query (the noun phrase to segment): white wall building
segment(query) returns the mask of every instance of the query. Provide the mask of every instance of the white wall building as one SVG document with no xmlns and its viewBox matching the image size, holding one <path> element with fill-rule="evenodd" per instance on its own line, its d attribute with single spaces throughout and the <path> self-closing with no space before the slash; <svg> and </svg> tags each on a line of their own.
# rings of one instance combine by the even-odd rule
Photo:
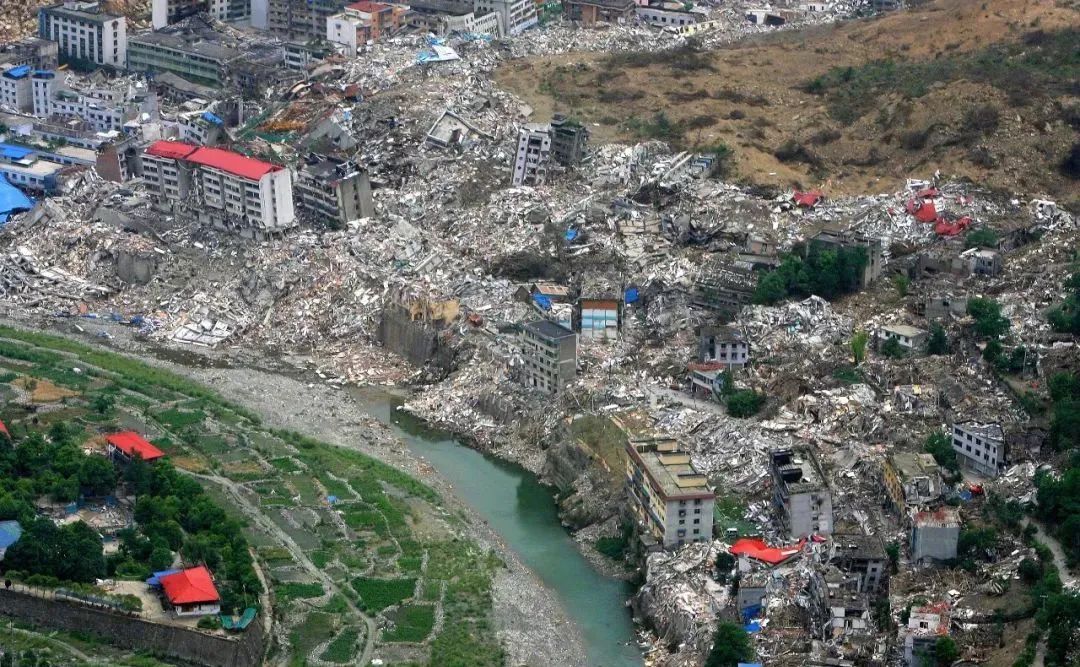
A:
<svg viewBox="0 0 1080 667">
<path fill-rule="evenodd" d="M 30 111 L 33 107 L 31 70 L 28 65 L 9 68 L 0 75 L 0 102 L 9 109 L 16 111 Z"/>
<path fill-rule="evenodd" d="M 126 17 L 104 13 L 98 3 L 69 0 L 62 4 L 39 9 L 39 37 L 58 43 L 58 52 L 61 59 L 75 59 L 99 65 L 122 69 L 126 67 L 127 51 Z"/>
<path fill-rule="evenodd" d="M 233 231 L 250 238 L 262 238 L 283 232 L 297 224 L 293 204 L 292 170 L 221 149 L 196 146 L 179 142 L 157 141 L 144 151 L 144 179 L 160 203 L 172 208 L 188 206 L 197 211 L 199 218 L 221 229 Z"/>
<path fill-rule="evenodd" d="M 952 447 L 962 466 L 982 476 L 993 479 L 997 477 L 1006 464 L 1006 446 L 1004 433 L 999 424 L 969 421 L 952 425 Z"/>
<path fill-rule="evenodd" d="M 495 12 L 499 17 L 500 28 L 504 36 L 514 36 L 539 23 L 534 0 L 475 0 L 473 13 L 477 16 L 483 16 Z"/>
<path fill-rule="evenodd" d="M 513 182 L 514 186 L 527 185 L 542 185 L 546 179 L 547 165 L 551 149 L 551 134 L 549 126 L 540 124 L 527 124 L 519 132 L 519 138 L 513 173 Z"/>
</svg>

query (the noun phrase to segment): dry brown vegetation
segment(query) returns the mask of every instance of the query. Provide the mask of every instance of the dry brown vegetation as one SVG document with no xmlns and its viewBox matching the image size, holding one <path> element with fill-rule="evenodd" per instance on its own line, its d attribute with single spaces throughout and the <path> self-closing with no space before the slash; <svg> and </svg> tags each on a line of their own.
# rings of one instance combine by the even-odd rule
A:
<svg viewBox="0 0 1080 667">
<path fill-rule="evenodd" d="M 1080 4 L 1047 0 L 935 0 L 916 9 L 880 17 L 769 35 L 706 53 L 685 49 L 659 54 L 571 54 L 511 62 L 497 70 L 499 84 L 521 96 L 542 118 L 554 111 L 570 112 L 589 124 L 597 142 L 657 137 L 687 147 L 725 143 L 735 150 L 737 175 L 749 182 L 782 186 L 826 186 L 833 194 L 891 190 L 909 176 L 927 176 L 938 170 L 1006 190 L 1040 192 L 1075 200 L 1076 182 L 1063 176 L 1058 167 L 1076 138 L 1080 103 L 1075 44 L 1070 49 L 1054 36 L 1080 26 Z M 1055 47 L 1051 59 L 1039 54 Z"/>
</svg>

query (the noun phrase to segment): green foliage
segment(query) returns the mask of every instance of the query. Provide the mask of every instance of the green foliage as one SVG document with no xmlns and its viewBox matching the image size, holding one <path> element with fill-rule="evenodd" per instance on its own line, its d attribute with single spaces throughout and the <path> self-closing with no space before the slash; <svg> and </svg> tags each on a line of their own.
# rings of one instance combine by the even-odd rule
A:
<svg viewBox="0 0 1080 667">
<path fill-rule="evenodd" d="M 737 667 L 738 662 L 748 662 L 752 660 L 754 654 L 750 642 L 749 636 L 743 628 L 733 623 L 725 622 L 719 625 L 714 636 L 712 647 L 706 659 L 704 667 Z"/>
<path fill-rule="evenodd" d="M 108 415 L 112 413 L 115 407 L 116 400 L 114 393 L 104 392 L 95 394 L 90 402 L 91 408 L 100 415 Z"/>
<path fill-rule="evenodd" d="M 833 378 L 847 385 L 860 383 L 863 382 L 863 377 L 856 369 L 850 366 L 842 366 L 835 369 L 832 374 Z"/>
<path fill-rule="evenodd" d="M 280 602 L 286 602 L 297 599 L 308 598 L 316 598 L 324 595 L 325 591 L 321 583 L 309 583 L 287 582 L 285 583 L 279 583 L 274 585 L 275 595 Z"/>
<path fill-rule="evenodd" d="M 937 639 L 933 649 L 933 653 L 936 664 L 940 667 L 950 667 L 960 656 L 960 651 L 954 640 L 950 637 L 946 636 L 942 636 Z"/>
<path fill-rule="evenodd" d="M 977 335 L 983 339 L 990 340 L 998 338 L 1008 332 L 1010 325 L 1009 320 L 1001 316 L 1000 304 L 991 299 L 981 298 L 973 298 L 968 301 L 967 308 L 967 313 L 975 320 L 974 329 Z"/>
<path fill-rule="evenodd" d="M 1025 558 L 1019 563 L 1018 573 L 1022 581 L 1027 585 L 1032 586 L 1042 578 L 1044 574 L 1044 568 L 1042 564 L 1038 559 L 1032 558 Z"/>
<path fill-rule="evenodd" d="M 927 353 L 930 355 L 946 355 L 950 352 L 948 338 L 944 328 L 939 324 L 933 324 L 930 329 L 927 346 Z"/>
<path fill-rule="evenodd" d="M 1052 403 L 1050 431 L 1048 441 L 1054 451 L 1063 451 L 1080 448 L 1080 376 L 1066 373 L 1058 373 L 1051 377 L 1049 384 Z"/>
<path fill-rule="evenodd" d="M 672 143 L 676 143 L 682 140 L 685 129 L 681 123 L 670 120 L 664 111 L 658 111 L 651 119 L 643 121 L 632 117 L 627 123 L 629 127 L 640 139 L 653 139 Z"/>
<path fill-rule="evenodd" d="M 1075 45 L 1080 38 L 1080 30 L 1070 29 L 1054 33 L 1030 32 L 1022 42 L 998 43 L 973 53 L 955 54 L 930 60 L 896 62 L 888 59 L 874 61 L 855 67 L 836 67 L 805 84 L 804 91 L 824 96 L 830 115 L 842 123 L 850 124 L 871 110 L 883 95 L 896 93 L 907 98 L 920 98 L 927 94 L 935 83 L 965 79 L 988 84 L 1003 91 L 1012 105 L 1017 106 L 1041 99 L 1054 98 L 1067 94 L 1068 82 L 1080 78 L 1080 67 L 1075 56 Z M 991 129 L 982 121 L 974 124 L 981 131 Z"/>
<path fill-rule="evenodd" d="M 394 629 L 383 634 L 382 639 L 388 642 L 423 642 L 431 632 L 434 625 L 435 615 L 435 606 L 429 605 L 408 604 L 401 607 L 394 613 L 390 615 L 391 619 L 395 624 Z"/>
<path fill-rule="evenodd" d="M 893 359 L 901 359 L 907 356 L 907 352 L 905 349 L 900 343 L 898 339 L 890 336 L 880 347 L 880 351 L 883 356 Z"/>
<path fill-rule="evenodd" d="M 894 541 L 889 543 L 885 548 L 886 554 L 889 560 L 891 572 L 894 574 L 898 573 L 899 567 L 900 546 L 899 543 Z"/>
<path fill-rule="evenodd" d="M 333 663 L 342 664 L 353 661 L 357 648 L 357 642 L 359 638 L 359 631 L 355 628 L 344 628 L 327 647 L 320 657 L 321 660 Z"/>
<path fill-rule="evenodd" d="M 999 240 L 997 234 L 992 230 L 988 228 L 980 228 L 968 232 L 965 237 L 965 246 L 968 248 L 982 247 L 983 248 L 996 248 Z"/>
<path fill-rule="evenodd" d="M 1062 303 L 1049 312 L 1048 319 L 1054 331 L 1061 333 L 1069 333 L 1080 336 L 1080 270 L 1070 276 L 1063 285 L 1064 299 Z"/>
<path fill-rule="evenodd" d="M 940 467 L 954 474 L 959 474 L 960 470 L 955 451 L 952 448 L 952 440 L 947 432 L 937 431 L 930 434 L 927 438 L 924 444 L 924 451 L 932 455 Z"/>
<path fill-rule="evenodd" d="M 353 580 L 352 585 L 354 590 L 359 594 L 361 607 L 366 611 L 373 612 L 378 612 L 412 597 L 415 587 L 416 580 L 412 578 L 394 579 L 380 579 L 364 577 L 360 577 Z"/>
<path fill-rule="evenodd" d="M 730 416 L 738 418 L 747 418 L 756 414 L 765 403 L 766 399 L 765 395 L 750 389 L 742 389 L 732 393 L 726 398 L 727 411 Z"/>
<path fill-rule="evenodd" d="M 76 522 L 60 527 L 48 519 L 40 518 L 25 526 L 23 536 L 7 550 L 3 567 L 56 578 L 60 580 L 88 583 L 105 576 L 106 571 L 101 538 L 85 522 Z"/>
<path fill-rule="evenodd" d="M 997 531 L 989 527 L 981 528 L 963 528 L 960 533 L 957 546 L 958 556 L 963 557 L 971 557 L 986 558 L 988 553 L 994 550 L 997 540 Z"/>
<path fill-rule="evenodd" d="M 983 350 L 982 356 L 984 360 L 991 364 L 997 365 L 1003 354 L 1003 347 L 998 339 L 991 339 L 986 344 Z"/>
<path fill-rule="evenodd" d="M 624 559 L 629 548 L 632 527 L 628 524 L 621 527 L 618 535 L 612 536 L 603 536 L 597 539 L 596 544 L 597 551 L 611 559 L 619 561 Z"/>
<path fill-rule="evenodd" d="M 206 414 L 199 410 L 195 410 L 189 411 L 172 408 L 155 414 L 155 419 L 164 425 L 177 430 L 190 426 L 202 423 L 205 420 Z"/>
<path fill-rule="evenodd" d="M 868 333 L 864 330 L 856 330 L 853 334 L 849 344 L 852 355 L 854 366 L 860 365 L 865 358 L 866 354 L 866 348 L 868 343 L 869 337 Z"/>
<path fill-rule="evenodd" d="M 901 299 L 907 295 L 910 284 L 910 280 L 905 274 L 898 274 L 893 277 L 893 285 Z"/>
<path fill-rule="evenodd" d="M 219 616 L 215 615 L 210 615 L 204 616 L 197 621 L 197 627 L 203 629 L 213 630 L 221 628 L 221 621 Z"/>
<path fill-rule="evenodd" d="M 753 299 L 755 303 L 773 305 L 788 296 L 806 297 L 816 295 L 829 300 L 854 292 L 861 288 L 863 275 L 868 259 L 865 249 L 860 247 L 830 248 L 818 243 L 811 243 L 805 259 L 797 254 L 786 255 L 779 267 L 759 276 Z"/>
</svg>

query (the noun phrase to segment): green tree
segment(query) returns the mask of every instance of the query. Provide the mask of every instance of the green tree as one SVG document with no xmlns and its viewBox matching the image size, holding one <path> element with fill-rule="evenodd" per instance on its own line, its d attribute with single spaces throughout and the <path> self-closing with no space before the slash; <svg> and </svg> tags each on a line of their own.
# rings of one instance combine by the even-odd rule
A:
<svg viewBox="0 0 1080 667">
<path fill-rule="evenodd" d="M 853 334 L 850 343 L 850 347 L 854 365 L 859 366 L 865 358 L 867 344 L 869 339 L 868 333 L 863 330 L 856 330 Z"/>
<path fill-rule="evenodd" d="M 974 329 L 977 335 L 984 339 L 996 339 L 1008 332 L 1010 325 L 1009 320 L 1002 316 L 1000 304 L 991 299 L 981 298 L 973 298 L 968 301 L 967 312 L 974 320 Z"/>
<path fill-rule="evenodd" d="M 994 231 L 987 228 L 980 228 L 968 232 L 965 237 L 965 246 L 968 248 L 980 247 L 987 248 L 996 248 L 998 244 L 998 236 Z"/>
<path fill-rule="evenodd" d="M 113 464 L 103 456 L 85 456 L 79 470 L 79 484 L 92 495 L 98 496 L 110 493 L 116 488 L 116 473 Z"/>
<path fill-rule="evenodd" d="M 927 351 L 929 355 L 945 355 L 949 353 L 949 341 L 945 329 L 939 324 L 935 324 L 931 326 L 927 347 Z"/>
<path fill-rule="evenodd" d="M 736 667 L 739 662 L 749 662 L 753 657 L 753 652 L 748 635 L 744 629 L 734 623 L 724 622 L 719 625 L 714 636 L 714 643 L 705 662 L 705 667 Z"/>
<path fill-rule="evenodd" d="M 115 406 L 116 401 L 115 396 L 111 393 L 102 392 L 95 395 L 91 401 L 91 406 L 93 410 L 101 415 L 106 415 L 111 414 Z"/>
<path fill-rule="evenodd" d="M 906 357 L 906 351 L 901 345 L 898 339 L 890 337 L 881 346 L 880 351 L 883 356 L 894 359 L 900 359 Z"/>
<path fill-rule="evenodd" d="M 910 279 L 905 274 L 896 274 L 893 279 L 893 285 L 901 299 L 907 295 L 910 283 Z"/>
<path fill-rule="evenodd" d="M 167 570 L 173 564 L 173 553 L 167 548 L 168 547 L 156 547 L 151 553 L 149 560 L 149 565 L 152 570 L 157 571 Z"/>
<path fill-rule="evenodd" d="M 1080 271 L 1076 271 L 1066 280 L 1063 286 L 1065 297 L 1062 303 L 1049 312 L 1048 319 L 1055 332 L 1064 333 L 1080 334 Z"/>
<path fill-rule="evenodd" d="M 952 442 L 950 437 L 947 432 L 937 431 L 928 436 L 924 444 L 924 451 L 932 455 L 939 466 L 955 474 L 959 474 L 959 466 L 955 452 L 952 448 Z"/>
<path fill-rule="evenodd" d="M 750 389 L 745 389 L 736 391 L 727 397 L 727 411 L 730 416 L 738 418 L 746 418 L 752 416 L 758 412 L 765 403 L 765 395 Z"/>
<path fill-rule="evenodd" d="M 933 651 L 935 661 L 938 667 L 948 667 L 954 663 L 960 656 L 960 651 L 954 640 L 946 635 L 938 638 L 934 646 Z"/>
<path fill-rule="evenodd" d="M 983 350 L 982 355 L 983 359 L 992 364 L 996 364 L 1001 357 L 1003 352 L 1003 347 L 998 339 L 991 339 L 986 344 Z"/>
<path fill-rule="evenodd" d="M 961 530 L 958 540 L 957 549 L 959 555 L 971 557 L 977 556 L 984 557 L 986 553 L 994 549 L 997 541 L 997 531 L 989 527 L 982 528 L 965 528 Z"/>
</svg>

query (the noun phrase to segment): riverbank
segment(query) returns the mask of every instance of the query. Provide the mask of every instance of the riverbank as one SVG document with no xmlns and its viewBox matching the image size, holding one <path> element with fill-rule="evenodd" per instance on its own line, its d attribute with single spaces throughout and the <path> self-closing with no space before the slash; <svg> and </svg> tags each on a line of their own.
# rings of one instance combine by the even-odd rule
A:
<svg viewBox="0 0 1080 667">
<path fill-rule="evenodd" d="M 150 344 L 133 339 L 131 329 L 106 322 L 45 319 L 32 321 L 4 318 L 6 324 L 56 334 L 62 334 L 85 343 L 105 343 L 109 349 L 137 357 L 145 363 L 182 375 L 212 388 L 230 400 L 256 412 L 270 427 L 300 431 L 326 442 L 372 456 L 423 481 L 441 494 L 449 511 L 466 519 L 463 526 L 469 538 L 497 553 L 506 566 L 496 574 L 492 594 L 497 633 L 507 652 L 508 665 L 586 665 L 584 644 L 579 629 L 571 621 L 555 595 L 520 560 L 512 549 L 457 496 L 455 490 L 432 466 L 411 453 L 386 425 L 362 413 L 362 407 L 345 391 L 325 383 L 287 360 L 261 359 L 250 350 L 195 350 Z"/>
</svg>

